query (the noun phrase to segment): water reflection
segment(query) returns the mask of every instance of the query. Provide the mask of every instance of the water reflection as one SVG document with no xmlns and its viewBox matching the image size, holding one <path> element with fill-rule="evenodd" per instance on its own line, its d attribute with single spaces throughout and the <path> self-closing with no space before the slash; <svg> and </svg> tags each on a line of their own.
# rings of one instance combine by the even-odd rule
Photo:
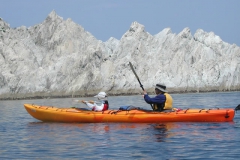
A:
<svg viewBox="0 0 240 160">
<path fill-rule="evenodd" d="M 82 137 L 81 144 L 87 144 L 89 139 L 93 140 L 96 144 L 101 145 L 105 144 L 106 145 L 109 141 L 113 142 L 117 142 L 120 140 L 126 142 L 130 141 L 139 142 L 173 142 L 177 138 L 181 138 L 185 137 L 185 139 L 192 140 L 200 142 L 211 140 L 220 141 L 224 139 L 226 140 L 230 140 L 234 139 L 234 136 L 237 136 L 236 133 L 232 133 L 232 136 L 226 136 L 228 132 L 232 132 L 236 126 L 235 122 L 219 123 L 162 123 L 152 124 L 142 123 L 138 124 L 134 123 L 58 123 L 36 122 L 29 122 L 27 131 L 30 138 L 37 138 L 41 139 L 45 136 L 52 136 L 57 137 L 61 139 L 61 143 L 66 143 L 75 136 Z M 208 134 L 209 131 L 213 134 Z M 186 138 L 186 134 L 188 137 Z"/>
<path fill-rule="evenodd" d="M 60 123 L 38 122 L 31 122 L 28 124 L 29 128 L 29 134 L 33 134 L 35 131 L 34 138 L 40 138 L 46 136 L 52 135 L 52 136 L 61 137 L 61 140 L 68 140 L 72 136 L 88 137 L 88 138 L 100 141 L 105 144 L 106 144 L 105 140 L 110 141 L 119 141 L 116 139 L 122 139 L 122 141 L 149 142 L 155 141 L 156 142 L 166 142 L 167 140 L 175 135 L 174 129 L 180 129 L 181 125 L 174 123 L 166 123 L 152 124 L 142 123 L 138 124 L 134 123 Z M 59 131 L 62 134 L 59 136 Z M 32 138 L 34 137 L 29 136 Z M 98 143 L 100 142 L 95 142 Z"/>
<path fill-rule="evenodd" d="M 106 123 L 97 124 L 89 123 L 48 123 L 40 122 L 30 116 L 23 107 L 23 103 L 28 103 L 52 105 L 62 107 L 71 106 L 71 99 L 50 99 L 46 101 L 40 100 L 2 101 L 1 100 L 0 113 L 0 155 L 1 159 L 30 159 L 125 159 L 190 159 L 221 159 L 226 156 L 229 159 L 238 159 L 240 156 L 239 150 L 240 124 L 240 112 L 235 114 L 234 122 L 220 123 L 162 123 L 154 124 Z M 239 100 L 240 92 L 233 92 L 231 93 L 184 94 L 174 95 L 174 105 L 179 108 L 202 107 L 236 107 L 236 101 L 239 105 Z M 109 97 L 111 109 L 117 108 L 122 105 L 131 104 L 142 107 L 150 108 L 145 103 L 140 96 L 125 96 L 121 97 Z"/>
<path fill-rule="evenodd" d="M 155 128 L 155 132 L 154 135 L 156 139 L 157 142 L 165 142 L 166 140 L 166 138 L 168 138 L 172 136 L 172 135 L 170 131 L 172 127 L 173 129 L 174 125 L 175 124 L 169 123 L 165 123 L 163 124 L 153 124 L 152 126 L 154 130 Z"/>
</svg>

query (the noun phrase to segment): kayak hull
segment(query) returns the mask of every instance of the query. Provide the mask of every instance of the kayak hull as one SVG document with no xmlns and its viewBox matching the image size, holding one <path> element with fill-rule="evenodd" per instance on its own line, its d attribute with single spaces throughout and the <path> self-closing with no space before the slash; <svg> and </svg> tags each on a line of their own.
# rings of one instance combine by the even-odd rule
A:
<svg viewBox="0 0 240 160">
<path fill-rule="evenodd" d="M 225 109 L 227 108 L 221 109 L 187 109 L 179 111 L 165 112 L 158 112 L 143 110 L 133 110 L 127 111 L 113 110 L 109 110 L 101 112 L 89 111 L 84 110 L 80 110 L 76 108 L 59 108 L 51 106 L 42 106 L 31 104 L 23 104 L 28 113 L 33 117 L 41 121 L 46 122 L 54 122 L 77 123 L 135 123 L 148 123 L 171 122 L 232 122 L 235 114 L 235 109 Z"/>
</svg>

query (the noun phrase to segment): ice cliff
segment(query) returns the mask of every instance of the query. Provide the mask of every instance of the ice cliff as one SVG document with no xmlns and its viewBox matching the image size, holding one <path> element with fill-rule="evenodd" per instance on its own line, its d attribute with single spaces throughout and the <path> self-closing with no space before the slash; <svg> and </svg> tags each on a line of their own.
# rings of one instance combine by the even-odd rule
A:
<svg viewBox="0 0 240 160">
<path fill-rule="evenodd" d="M 105 91 L 109 94 L 133 94 L 140 93 L 141 89 L 136 79 L 129 66 L 129 62 L 131 61 L 145 89 L 153 93 L 153 86 L 157 83 L 165 83 L 169 92 L 190 92 L 213 91 L 229 91 L 240 90 L 240 48 L 234 44 L 232 45 L 222 41 L 220 37 L 216 35 L 212 32 L 208 33 L 200 29 L 192 36 L 190 29 L 186 28 L 178 34 L 173 34 L 170 28 L 166 28 L 157 34 L 152 35 L 145 31 L 144 26 L 134 21 L 127 32 L 118 40 L 112 37 L 108 41 L 104 42 L 98 40 L 81 26 L 75 23 L 70 19 L 65 20 L 52 11 L 42 23 L 27 28 L 23 26 L 16 28 L 12 28 L 2 19 L 0 19 L 0 99 L 6 99 L 59 96 L 78 96 L 91 95 L 101 91 Z"/>
</svg>

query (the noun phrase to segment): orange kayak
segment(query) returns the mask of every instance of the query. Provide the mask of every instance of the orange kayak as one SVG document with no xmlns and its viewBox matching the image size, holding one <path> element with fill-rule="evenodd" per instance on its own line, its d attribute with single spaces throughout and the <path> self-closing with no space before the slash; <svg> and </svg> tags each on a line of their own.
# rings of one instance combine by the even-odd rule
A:
<svg viewBox="0 0 240 160">
<path fill-rule="evenodd" d="M 104 122 L 115 123 L 148 123 L 171 122 L 229 122 L 233 120 L 235 114 L 235 110 L 228 108 L 220 109 L 216 108 L 212 109 L 186 109 L 178 111 L 158 112 L 147 110 L 135 109 L 126 111 L 118 110 L 109 110 L 101 112 L 89 111 L 83 110 L 76 108 L 59 108 L 51 106 L 42 106 L 31 104 L 23 104 L 28 113 L 33 117 L 41 121 L 48 122 L 55 122 L 78 123 L 100 123 Z"/>
</svg>

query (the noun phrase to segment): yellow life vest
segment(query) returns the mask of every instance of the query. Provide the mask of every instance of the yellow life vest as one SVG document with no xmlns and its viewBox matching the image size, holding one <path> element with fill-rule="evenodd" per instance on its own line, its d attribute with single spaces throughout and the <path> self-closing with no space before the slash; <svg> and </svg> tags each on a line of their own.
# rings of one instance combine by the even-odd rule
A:
<svg viewBox="0 0 240 160">
<path fill-rule="evenodd" d="M 173 100 L 171 96 L 172 95 L 167 94 L 169 93 L 164 93 L 164 94 L 166 98 L 166 100 L 164 104 L 153 104 L 153 107 L 152 107 L 154 111 L 157 111 L 170 110 L 172 109 Z"/>
<path fill-rule="evenodd" d="M 166 98 L 165 105 L 164 106 L 164 110 L 171 110 L 173 105 L 171 104 L 173 104 L 173 100 L 171 96 L 172 95 L 167 94 L 169 93 L 164 93 L 164 94 Z"/>
</svg>

